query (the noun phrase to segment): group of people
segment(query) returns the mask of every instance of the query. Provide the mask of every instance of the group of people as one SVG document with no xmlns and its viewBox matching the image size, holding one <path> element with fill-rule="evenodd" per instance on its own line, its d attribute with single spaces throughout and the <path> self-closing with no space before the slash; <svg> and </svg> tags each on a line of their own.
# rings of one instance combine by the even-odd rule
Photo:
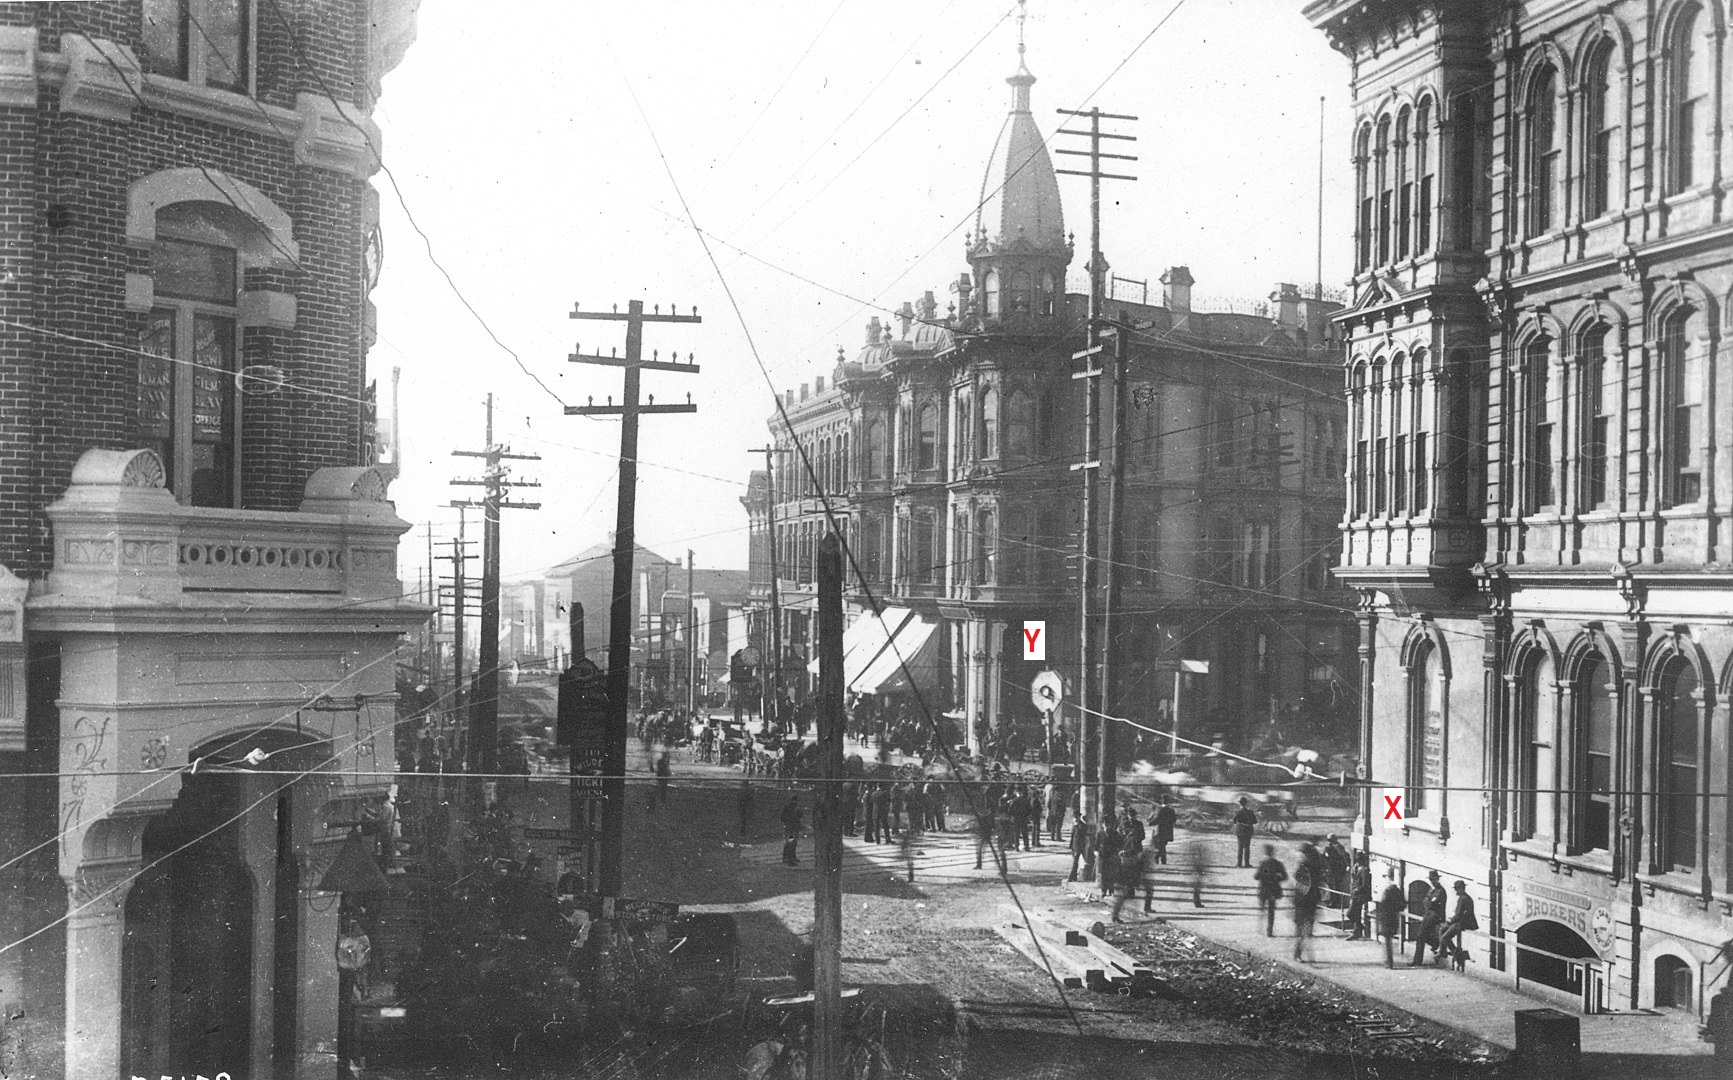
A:
<svg viewBox="0 0 1733 1080">
<path fill-rule="evenodd" d="M 1301 844 L 1290 890 L 1295 931 L 1293 958 L 1307 963 L 1313 960 L 1312 943 L 1319 907 L 1346 908 L 1345 920 L 1350 940 L 1370 940 L 1375 932 L 1385 945 L 1385 967 L 1393 967 L 1397 944 L 1401 939 L 1409 901 L 1392 868 L 1385 871 L 1384 885 L 1374 905 L 1372 871 L 1366 852 L 1350 854 L 1332 834 L 1321 853 L 1309 842 Z M 1428 947 L 1433 950 L 1435 967 L 1448 960 L 1460 971 L 1469 957 L 1460 940 L 1465 932 L 1479 929 L 1472 899 L 1463 880 L 1454 882 L 1454 905 L 1444 889 L 1437 869 L 1429 872 L 1421 920 L 1413 936 L 1415 950 L 1409 966 L 1422 966 Z M 1276 911 L 1290 876 L 1271 844 L 1264 847 L 1265 856 L 1253 873 L 1267 936 L 1274 936 Z"/>
</svg>

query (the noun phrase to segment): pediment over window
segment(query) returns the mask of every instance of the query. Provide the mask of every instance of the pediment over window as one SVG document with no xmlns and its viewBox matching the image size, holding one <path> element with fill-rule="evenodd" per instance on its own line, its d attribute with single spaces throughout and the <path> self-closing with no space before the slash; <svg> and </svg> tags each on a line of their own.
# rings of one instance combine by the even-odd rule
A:
<svg viewBox="0 0 1733 1080">
<path fill-rule="evenodd" d="M 1347 313 L 1366 311 L 1404 300 L 1411 294 L 1398 286 L 1394 279 L 1388 278 L 1373 277 L 1362 287 L 1353 304 L 1347 309 Z"/>
</svg>

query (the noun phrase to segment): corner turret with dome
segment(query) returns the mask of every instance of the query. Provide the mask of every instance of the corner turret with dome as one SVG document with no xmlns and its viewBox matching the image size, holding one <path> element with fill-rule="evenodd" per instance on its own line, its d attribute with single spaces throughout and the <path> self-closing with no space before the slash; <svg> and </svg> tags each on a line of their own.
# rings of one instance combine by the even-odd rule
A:
<svg viewBox="0 0 1733 1080">
<path fill-rule="evenodd" d="M 1044 140 L 1031 112 L 1030 89 L 1036 80 L 1024 61 L 1023 23 L 1027 12 L 1019 8 L 1018 70 L 1006 80 L 1013 89 L 1012 107 L 996 141 L 984 178 L 974 226 L 965 250 L 972 267 L 976 311 L 986 326 L 1007 329 L 1044 329 L 1062 311 L 1065 272 L 1074 251 L 1065 233 L 1057 177 Z"/>
</svg>

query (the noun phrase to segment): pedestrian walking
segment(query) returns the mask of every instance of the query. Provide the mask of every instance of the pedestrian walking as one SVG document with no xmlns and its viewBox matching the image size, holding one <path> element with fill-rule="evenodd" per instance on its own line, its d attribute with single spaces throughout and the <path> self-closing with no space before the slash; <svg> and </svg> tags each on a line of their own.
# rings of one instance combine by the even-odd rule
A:
<svg viewBox="0 0 1733 1080">
<path fill-rule="evenodd" d="M 1046 812 L 1045 826 L 1048 839 L 1053 842 L 1063 842 L 1062 829 L 1065 808 L 1062 789 L 1058 783 L 1050 778 L 1043 794 L 1043 802 Z"/>
<path fill-rule="evenodd" d="M 1355 852 L 1353 869 L 1350 878 L 1350 905 L 1348 915 L 1351 940 L 1365 940 L 1370 936 L 1366 922 L 1367 910 L 1372 900 L 1372 884 L 1367 852 Z"/>
<path fill-rule="evenodd" d="M 975 818 L 976 852 L 975 870 L 983 869 L 983 854 L 991 848 L 996 866 L 1003 872 L 1005 868 L 1003 848 L 996 846 L 997 808 L 989 795 L 982 795 L 977 801 Z"/>
<path fill-rule="evenodd" d="M 671 775 L 671 766 L 669 752 L 665 750 L 659 756 L 654 766 L 655 784 L 651 791 L 649 798 L 649 808 L 652 813 L 656 812 L 659 806 L 666 798 Z"/>
<path fill-rule="evenodd" d="M 1111 918 L 1114 923 L 1122 923 L 1121 912 L 1124 905 L 1135 893 L 1141 877 L 1143 849 L 1140 839 L 1133 833 L 1125 831 L 1117 858 L 1117 887 Z M 1146 898 L 1145 911 L 1150 907 Z"/>
<path fill-rule="evenodd" d="M 1267 843 L 1264 847 L 1264 856 L 1253 876 L 1257 884 L 1259 904 L 1265 918 L 1266 936 L 1273 937 L 1276 906 L 1282 895 L 1283 885 L 1288 876 L 1285 866 L 1276 858 L 1274 845 Z"/>
<path fill-rule="evenodd" d="M 1075 882 L 1079 880 L 1079 865 L 1081 861 L 1085 880 L 1092 880 L 1094 876 L 1093 858 L 1094 828 L 1087 816 L 1079 816 L 1073 823 L 1070 839 L 1070 848 L 1072 860 L 1068 881 Z"/>
<path fill-rule="evenodd" d="M 947 794 L 944 784 L 936 780 L 931 780 L 925 786 L 924 801 L 927 811 L 930 828 L 941 833 L 947 831 L 946 818 L 946 804 Z"/>
<path fill-rule="evenodd" d="M 896 834 L 903 831 L 903 818 L 906 808 L 907 785 L 900 783 L 891 784 L 889 804 L 890 826 L 890 834 Z"/>
<path fill-rule="evenodd" d="M 854 780 L 844 782 L 842 789 L 842 815 L 845 836 L 857 836 L 861 797 L 860 783 Z"/>
<path fill-rule="evenodd" d="M 1386 968 L 1393 968 L 1396 943 L 1401 933 L 1403 916 L 1406 905 L 1403 889 L 1396 880 L 1394 869 L 1386 870 L 1384 887 L 1378 902 L 1376 915 L 1377 932 L 1384 942 Z"/>
<path fill-rule="evenodd" d="M 1030 799 L 1026 787 L 1019 785 L 1011 798 L 1010 813 L 1012 824 L 1012 847 L 1019 850 L 1029 850 Z"/>
<path fill-rule="evenodd" d="M 1041 788 L 1033 785 L 1029 792 L 1029 809 L 1026 833 L 1028 840 L 1027 848 L 1038 848 L 1042 846 L 1042 839 L 1045 805 Z"/>
<path fill-rule="evenodd" d="M 1324 868 L 1322 859 L 1312 844 L 1303 842 L 1300 847 L 1300 860 L 1294 875 L 1293 907 L 1296 935 L 1293 958 L 1310 963 L 1314 960 L 1312 940 L 1318 906 L 1322 898 Z"/>
<path fill-rule="evenodd" d="M 891 843 L 893 785 L 887 782 L 879 785 L 879 797 L 876 810 L 877 843 Z"/>
<path fill-rule="evenodd" d="M 1103 821 L 1097 833 L 1096 854 L 1100 885 L 1103 896 L 1111 893 L 1117 882 L 1118 861 L 1117 856 L 1123 841 L 1118 824 L 1112 816 L 1111 807 L 1103 808 Z"/>
<path fill-rule="evenodd" d="M 1457 970 L 1463 970 L 1470 954 L 1460 946 L 1460 938 L 1464 931 L 1478 929 L 1472 898 L 1468 893 L 1465 881 L 1458 879 L 1453 884 L 1455 900 L 1450 919 L 1440 934 L 1435 963 L 1449 957 Z"/>
<path fill-rule="evenodd" d="M 915 880 L 915 856 L 921 830 L 920 824 L 922 820 L 918 809 L 912 807 L 909 821 L 901 836 L 901 852 L 906 868 L 907 881 L 911 883 Z"/>
<path fill-rule="evenodd" d="M 1154 830 L 1153 846 L 1155 863 L 1163 865 L 1168 864 L 1167 849 L 1173 838 L 1177 817 L 1177 813 L 1169 803 L 1169 797 L 1164 795 L 1160 797 L 1160 805 L 1153 818 Z"/>
<path fill-rule="evenodd" d="M 790 793 L 781 811 L 781 821 L 783 826 L 785 841 L 783 853 L 783 863 L 788 866 L 800 866 L 797 850 L 798 841 L 803 825 L 803 815 L 798 795 Z"/>
<path fill-rule="evenodd" d="M 1324 905 L 1334 909 L 1344 908 L 1350 900 L 1350 861 L 1348 852 L 1335 834 L 1329 834 L 1323 854 L 1325 897 Z"/>
<path fill-rule="evenodd" d="M 1426 947 L 1431 943 L 1437 952 L 1437 935 L 1442 929 L 1446 921 L 1446 909 L 1448 897 L 1440 882 L 1440 873 L 1432 869 L 1428 874 L 1428 887 L 1424 899 L 1422 922 L 1415 936 L 1415 951 L 1409 965 L 1419 967 L 1423 961 Z"/>
<path fill-rule="evenodd" d="M 1208 854 L 1204 841 L 1200 838 L 1192 841 L 1189 851 L 1189 864 L 1193 904 L 1194 908 L 1203 908 L 1202 891 L 1207 872 Z"/>
<path fill-rule="evenodd" d="M 867 783 L 863 798 L 864 838 L 867 843 L 879 843 L 878 814 L 880 798 L 879 786 L 875 783 Z"/>
<path fill-rule="evenodd" d="M 905 795 L 905 808 L 907 815 L 907 823 L 903 834 L 905 839 L 911 834 L 917 835 L 923 831 L 926 818 L 925 803 L 921 793 L 922 785 L 910 784 Z"/>
<path fill-rule="evenodd" d="M 750 779 L 742 778 L 738 795 L 738 833 L 741 844 L 749 842 L 754 805 L 754 796 L 753 785 Z"/>
<path fill-rule="evenodd" d="M 1258 813 L 1253 809 L 1249 798 L 1242 796 L 1239 800 L 1239 809 L 1232 818 L 1232 822 L 1237 843 L 1236 868 L 1251 868 L 1250 848 L 1254 831 L 1259 821 Z"/>
</svg>

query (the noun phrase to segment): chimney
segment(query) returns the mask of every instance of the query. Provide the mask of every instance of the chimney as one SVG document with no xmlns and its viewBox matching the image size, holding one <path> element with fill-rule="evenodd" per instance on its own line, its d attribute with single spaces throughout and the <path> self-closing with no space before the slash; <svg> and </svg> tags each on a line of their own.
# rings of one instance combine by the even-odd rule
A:
<svg viewBox="0 0 1733 1080">
<path fill-rule="evenodd" d="M 809 384 L 805 383 L 801 383 L 799 390 L 799 399 L 803 401 L 807 400 L 809 393 Z"/>
<path fill-rule="evenodd" d="M 907 339 L 914 316 L 914 311 L 911 302 L 904 301 L 901 307 L 896 314 L 901 326 L 900 334 L 903 339 Z"/>
<path fill-rule="evenodd" d="M 1175 313 L 1189 313 L 1191 309 L 1191 287 L 1195 282 L 1187 266 L 1174 266 L 1161 275 L 1163 306 Z"/>
<path fill-rule="evenodd" d="M 973 277 L 966 273 L 960 275 L 954 286 L 959 298 L 957 310 L 966 315 L 971 311 L 970 298 L 973 288 Z"/>
<path fill-rule="evenodd" d="M 791 407 L 794 403 L 794 392 L 791 390 L 786 390 L 784 396 L 784 403 L 785 407 Z"/>
<path fill-rule="evenodd" d="M 935 319 L 937 310 L 935 295 L 932 290 L 926 290 L 917 308 L 920 316 L 923 320 L 931 321 Z"/>
<path fill-rule="evenodd" d="M 867 345 L 876 345 L 880 343 L 883 327 L 878 316 L 874 315 L 869 322 L 867 329 Z"/>
<path fill-rule="evenodd" d="M 815 395 L 821 395 L 824 393 L 825 385 L 824 377 L 821 375 L 815 377 Z"/>
<path fill-rule="evenodd" d="M 1279 283 L 1277 289 L 1270 298 L 1276 305 L 1276 324 L 1284 330 L 1295 331 L 1303 329 L 1300 307 L 1302 298 L 1296 285 L 1287 283 Z"/>
</svg>

